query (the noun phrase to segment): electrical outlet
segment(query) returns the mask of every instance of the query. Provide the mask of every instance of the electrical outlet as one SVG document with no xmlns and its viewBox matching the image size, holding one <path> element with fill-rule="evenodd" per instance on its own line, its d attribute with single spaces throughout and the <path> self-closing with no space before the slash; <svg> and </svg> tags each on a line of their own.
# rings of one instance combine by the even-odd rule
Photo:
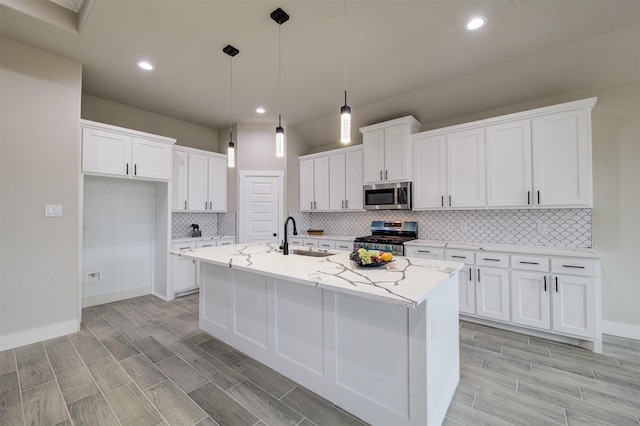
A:
<svg viewBox="0 0 640 426">
<path fill-rule="evenodd" d="M 547 225 L 544 223 L 541 222 L 537 223 L 537 232 L 541 235 L 546 235 L 547 233 Z"/>
<path fill-rule="evenodd" d="M 87 285 L 92 284 L 96 284 L 100 282 L 101 280 L 101 272 L 99 271 L 94 271 L 96 272 L 91 272 L 87 273 L 86 283 Z"/>
</svg>

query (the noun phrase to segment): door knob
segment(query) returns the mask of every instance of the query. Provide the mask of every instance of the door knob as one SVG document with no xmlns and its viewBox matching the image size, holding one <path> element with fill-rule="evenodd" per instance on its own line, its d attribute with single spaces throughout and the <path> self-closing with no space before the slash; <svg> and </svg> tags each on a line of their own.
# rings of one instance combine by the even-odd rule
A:
<svg viewBox="0 0 640 426">
<path fill-rule="evenodd" d="M 273 233 L 273 237 L 276 237 L 278 235 L 275 233 Z"/>
</svg>

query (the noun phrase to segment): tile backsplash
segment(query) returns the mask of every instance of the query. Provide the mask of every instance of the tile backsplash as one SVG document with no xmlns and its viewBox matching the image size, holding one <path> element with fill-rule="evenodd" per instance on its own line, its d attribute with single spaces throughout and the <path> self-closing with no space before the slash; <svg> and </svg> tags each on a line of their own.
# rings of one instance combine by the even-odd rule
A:
<svg viewBox="0 0 640 426">
<path fill-rule="evenodd" d="M 172 225 L 171 232 L 172 238 L 191 236 L 191 224 L 198 224 L 203 235 L 236 235 L 236 216 L 234 212 L 224 213 L 188 212 L 172 212 Z"/>
<path fill-rule="evenodd" d="M 317 212 L 311 213 L 289 212 L 296 220 L 299 233 L 309 228 L 322 229 L 329 235 L 342 235 L 361 236 L 370 234 L 370 225 L 373 220 L 418 221 L 418 238 L 423 239 L 523 245 L 577 248 L 592 248 L 591 209 L 541 209 L 539 210 L 468 210 L 446 211 L 402 211 L 350 212 Z"/>
</svg>

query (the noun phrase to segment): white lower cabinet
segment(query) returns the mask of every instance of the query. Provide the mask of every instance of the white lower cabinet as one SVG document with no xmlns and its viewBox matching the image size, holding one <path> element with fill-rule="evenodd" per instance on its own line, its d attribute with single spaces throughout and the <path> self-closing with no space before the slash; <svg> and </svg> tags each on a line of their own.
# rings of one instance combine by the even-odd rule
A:
<svg viewBox="0 0 640 426">
<path fill-rule="evenodd" d="M 197 270 L 196 261 L 192 259 L 181 256 L 177 254 L 171 254 L 171 269 L 172 291 L 173 295 L 186 291 L 198 289 Z M 205 239 L 199 241 L 185 242 L 178 242 L 172 243 L 172 251 L 173 253 L 189 250 L 195 248 L 199 248 L 235 244 L 235 236 Z"/>
<path fill-rule="evenodd" d="M 551 303 L 549 280 L 548 274 L 539 272 L 529 271 L 517 271 L 515 270 L 511 272 L 512 294 L 512 302 L 513 322 L 517 324 L 549 330 L 551 325 L 551 317 L 550 313 Z"/>
<path fill-rule="evenodd" d="M 510 289 L 509 270 L 489 267 L 477 267 L 477 274 L 476 297 L 476 314 L 481 317 L 504 321 L 510 321 Z"/>
<path fill-rule="evenodd" d="M 174 254 L 172 256 L 172 290 L 174 294 L 184 291 L 192 289 L 197 287 L 196 274 L 196 264 L 195 260 Z M 196 248 L 196 243 L 190 242 L 192 243 L 172 243 L 172 252 L 184 251 Z"/>
<path fill-rule="evenodd" d="M 533 248 L 531 254 L 516 254 L 407 245 L 406 256 L 439 259 L 464 263 L 464 267 L 459 271 L 459 312 L 472 322 L 474 318 L 502 323 L 504 327 L 517 326 L 521 332 L 530 329 L 587 342 L 586 347 L 601 353 L 600 308 L 600 260 L 596 258 L 545 256 L 536 255 Z"/>
</svg>

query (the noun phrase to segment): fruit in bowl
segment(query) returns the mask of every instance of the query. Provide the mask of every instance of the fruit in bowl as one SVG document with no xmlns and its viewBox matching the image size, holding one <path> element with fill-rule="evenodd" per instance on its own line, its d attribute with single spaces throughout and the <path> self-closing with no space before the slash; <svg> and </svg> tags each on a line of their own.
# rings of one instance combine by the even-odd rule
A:
<svg viewBox="0 0 640 426">
<path fill-rule="evenodd" d="M 350 258 L 351 260 L 356 262 L 363 266 L 375 266 L 387 263 L 393 260 L 393 256 L 391 253 L 374 250 L 368 250 L 361 248 L 356 252 L 351 253 Z"/>
</svg>

